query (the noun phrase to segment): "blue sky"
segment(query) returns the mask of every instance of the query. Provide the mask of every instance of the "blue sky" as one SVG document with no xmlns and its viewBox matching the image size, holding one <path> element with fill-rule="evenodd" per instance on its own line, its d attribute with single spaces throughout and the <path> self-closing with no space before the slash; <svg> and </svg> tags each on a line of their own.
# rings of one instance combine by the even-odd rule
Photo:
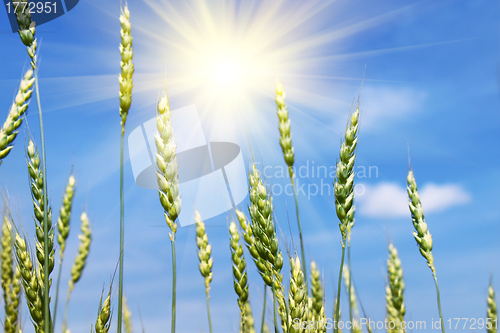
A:
<svg viewBox="0 0 500 333">
<path fill-rule="evenodd" d="M 273 98 L 275 75 L 283 82 L 287 94 L 297 166 L 334 166 L 351 104 L 363 83 L 357 167 L 374 170 L 371 175 L 358 173 L 357 217 L 352 236 L 352 275 L 367 315 L 378 321 L 385 318 L 384 292 L 388 237 L 400 252 L 406 285 L 407 320 L 436 320 L 438 316 L 432 276 L 414 241 L 410 216 L 406 204 L 405 182 L 408 169 L 408 147 L 434 244 L 434 253 L 445 318 L 484 318 L 489 277 L 500 291 L 498 192 L 496 186 L 500 180 L 498 144 L 500 138 L 499 93 L 500 66 L 498 4 L 490 1 L 391 1 L 339 0 L 334 2 L 260 1 L 253 7 L 238 2 L 203 2 L 130 1 L 135 66 L 133 100 L 125 135 L 155 115 L 155 106 L 163 81 L 167 82 L 173 109 L 196 103 L 207 141 L 233 141 L 240 145 L 246 162 L 251 159 L 246 133 L 247 129 L 255 157 L 276 172 L 284 166 L 278 139 L 277 120 Z M 119 137 L 118 95 L 119 51 L 119 1 L 81 1 L 71 12 L 36 29 L 40 47 L 40 92 L 44 116 L 49 190 L 55 221 L 67 178 L 73 166 L 77 184 L 70 238 L 63 269 L 62 292 L 64 296 L 72 262 L 77 250 L 78 216 L 86 209 L 92 222 L 93 238 L 88 264 L 70 302 L 69 326 L 72 332 L 86 332 L 95 320 L 101 289 L 107 288 L 118 260 L 119 228 Z M 156 192 L 136 186 L 126 148 L 125 155 L 125 289 L 137 331 L 141 328 L 140 311 L 146 332 L 163 332 L 170 324 L 171 270 L 168 230 Z M 298 196 L 307 256 L 317 261 L 325 277 L 327 314 L 330 318 L 340 258 L 340 237 L 332 192 L 307 196 L 307 192 L 334 180 L 328 176 L 299 178 L 306 194 Z M 178 332 L 208 332 L 203 280 L 198 271 L 193 227 L 184 227 L 178 231 Z M 221 91 L 216 90 L 192 68 L 194 59 L 203 59 L 207 34 L 226 49 L 252 42 L 262 70 L 253 80 Z M 208 237 L 213 246 L 214 272 L 210 299 L 214 332 L 237 332 L 238 310 L 232 284 L 226 213 L 208 221 Z M 16 216 L 29 234 L 33 235 L 32 211 L 23 149 L 28 128 L 24 125 L 12 151 L 0 168 L 0 187 L 8 193 Z M 6 14 L 0 13 L 0 109 L 5 118 L 28 60 L 19 36 L 10 31 Z M 275 215 L 289 247 L 299 244 L 292 197 L 283 194 L 274 196 Z M 263 284 L 247 254 L 251 300 L 257 323 L 261 313 Z M 36 104 L 33 100 L 26 120 L 32 133 L 39 138 Z M 269 185 L 286 185 L 289 181 L 270 172 Z M 348 314 L 346 294 L 342 295 L 343 313 Z M 33 331 L 29 319 L 25 317 L 25 332 Z M 203 7 L 214 20 L 209 28 Z M 117 296 L 115 291 L 113 319 L 116 323 Z M 192 59 L 181 52 L 184 48 L 192 51 Z"/>
</svg>

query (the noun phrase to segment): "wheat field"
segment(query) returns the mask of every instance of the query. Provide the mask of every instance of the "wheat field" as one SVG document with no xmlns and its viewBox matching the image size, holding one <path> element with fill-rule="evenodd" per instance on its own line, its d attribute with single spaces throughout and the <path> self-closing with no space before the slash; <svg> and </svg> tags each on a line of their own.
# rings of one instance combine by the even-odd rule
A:
<svg viewBox="0 0 500 333">
<path fill-rule="evenodd" d="M 9 20 L 0 21 L 0 174 L 1 214 L 0 257 L 2 293 L 0 318 L 4 332 L 208 332 L 212 333 L 441 332 L 498 332 L 499 216 L 497 207 L 499 107 L 498 5 L 484 2 L 433 4 L 417 2 L 310 1 L 173 1 L 102 2 L 87 0 L 55 20 L 37 26 L 35 16 L 21 10 L 28 2 L 10 3 L 19 32 L 12 34 Z M 147 187 L 136 174 L 138 164 L 149 166 Z"/>
</svg>

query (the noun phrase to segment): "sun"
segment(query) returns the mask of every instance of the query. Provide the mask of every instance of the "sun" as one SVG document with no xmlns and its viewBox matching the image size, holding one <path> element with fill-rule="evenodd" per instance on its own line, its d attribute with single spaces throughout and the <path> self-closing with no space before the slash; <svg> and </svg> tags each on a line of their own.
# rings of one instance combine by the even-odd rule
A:
<svg viewBox="0 0 500 333">
<path fill-rule="evenodd" d="M 238 66 L 236 62 L 229 60 L 222 60 L 215 63 L 212 74 L 217 85 L 226 86 L 237 83 L 238 78 L 239 74 L 241 73 L 241 69 Z"/>
</svg>

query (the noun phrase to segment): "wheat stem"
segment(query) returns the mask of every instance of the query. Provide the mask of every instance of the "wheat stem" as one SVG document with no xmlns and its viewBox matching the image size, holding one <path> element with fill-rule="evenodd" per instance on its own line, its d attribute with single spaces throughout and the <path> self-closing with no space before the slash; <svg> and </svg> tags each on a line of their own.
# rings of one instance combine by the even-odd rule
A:
<svg viewBox="0 0 500 333">
<path fill-rule="evenodd" d="M 274 323 L 275 333 L 278 333 L 277 315 L 276 310 L 276 293 L 274 284 L 272 285 L 273 301 L 273 309 Z"/>
<path fill-rule="evenodd" d="M 117 332 L 121 333 L 122 319 L 123 293 L 123 274 L 124 240 L 124 206 L 123 173 L 123 159 L 124 137 L 124 125 L 122 125 L 121 137 L 120 154 L 120 238 L 119 249 L 120 253 L 119 260 L 119 270 L 118 305 L 118 323 Z"/>
<path fill-rule="evenodd" d="M 338 288 L 336 302 L 334 322 L 334 332 L 338 333 L 339 331 L 338 325 L 338 321 L 340 317 L 340 298 L 341 288 L 342 274 L 344 262 L 345 248 L 345 237 L 343 238 L 342 247 L 342 252 L 340 268 L 339 273 L 338 284 Z"/>
<path fill-rule="evenodd" d="M 175 333 L 176 319 L 176 261 L 175 242 L 175 233 L 171 240 L 172 262 L 172 273 L 173 277 L 172 284 L 172 304 L 171 317 L 172 315 L 171 324 L 171 333 Z"/>
<path fill-rule="evenodd" d="M 264 291 L 263 308 L 262 313 L 261 328 L 260 332 L 263 333 L 264 333 L 265 321 L 266 304 L 267 296 L 266 298 L 267 288 L 267 284 L 264 283 Z"/>
<path fill-rule="evenodd" d="M 440 297 L 440 293 L 437 278 L 435 270 L 433 273 L 433 278 L 435 283 L 437 294 L 437 299 L 438 307 L 440 318 L 442 330 L 443 333 L 445 333 L 444 323 L 441 306 Z"/>
</svg>

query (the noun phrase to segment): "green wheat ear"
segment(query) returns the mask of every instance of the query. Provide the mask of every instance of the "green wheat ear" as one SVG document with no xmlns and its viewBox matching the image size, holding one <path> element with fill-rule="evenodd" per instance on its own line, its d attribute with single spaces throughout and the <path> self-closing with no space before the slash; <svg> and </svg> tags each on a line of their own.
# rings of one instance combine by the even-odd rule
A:
<svg viewBox="0 0 500 333">
<path fill-rule="evenodd" d="M 487 319 L 490 319 L 491 324 L 491 328 L 487 328 L 487 332 L 490 333 L 497 333 L 498 321 L 497 305 L 495 301 L 495 292 L 492 285 L 491 286 L 491 282 L 488 290 L 487 307 Z"/>
<path fill-rule="evenodd" d="M 37 40 L 35 37 L 35 28 L 36 24 L 31 19 L 31 11 L 29 8 L 29 4 L 27 0 L 18 0 L 17 7 L 15 8 L 15 12 L 16 18 L 19 28 L 18 32 L 21 40 L 26 47 L 28 54 L 31 59 L 31 66 L 34 70 L 36 67 L 36 58 Z"/>
<path fill-rule="evenodd" d="M 437 293 L 437 303 L 440 316 L 442 332 L 445 333 L 445 326 L 442 313 L 440 299 L 440 295 L 436 272 L 432 251 L 433 246 L 432 237 L 429 231 L 426 223 L 416 182 L 413 171 L 410 166 L 407 178 L 407 190 L 409 198 L 409 207 L 411 214 L 413 225 L 415 229 L 413 233 L 415 239 L 418 245 L 421 255 L 427 260 L 427 264 L 431 270 L 435 284 Z"/>
<path fill-rule="evenodd" d="M 402 326 L 406 309 L 403 296 L 405 285 L 403 279 L 403 270 L 401 266 L 401 262 L 398 256 L 398 252 L 391 242 L 389 245 L 389 257 L 387 261 L 388 277 L 389 282 L 386 288 L 387 321 L 390 323 L 394 323 L 394 329 L 389 328 L 387 333 L 404 333 L 407 331 Z"/>
<path fill-rule="evenodd" d="M 111 287 L 103 304 L 102 300 L 103 296 L 102 294 L 100 300 L 98 313 L 94 328 L 91 333 L 108 333 L 110 328 L 111 308 Z"/>
<path fill-rule="evenodd" d="M 6 120 L 0 130 L 0 165 L 2 164 L 2 160 L 7 156 L 13 147 L 13 142 L 17 136 L 23 120 L 23 116 L 27 111 L 33 89 L 32 88 L 34 81 L 33 74 L 33 70 L 29 68 L 26 72 L 20 84 L 18 92 L 13 102 Z"/>
<path fill-rule="evenodd" d="M 1 283 L 3 291 L 4 306 L 5 312 L 4 329 L 6 333 L 15 333 L 17 329 L 19 308 L 21 293 L 21 277 L 19 269 L 14 263 L 12 249 L 13 249 L 12 224 L 10 218 L 6 214 L 3 220 L 1 240 L 0 242 L 1 246 L 0 254 L 1 258 Z"/>
<path fill-rule="evenodd" d="M 199 266 L 200 274 L 204 277 L 205 285 L 206 296 L 207 310 L 209 325 L 210 332 L 212 332 L 211 318 L 210 314 L 209 299 L 210 283 L 212 280 L 213 275 L 212 271 L 213 259 L 211 256 L 211 246 L 208 242 L 208 239 L 205 228 L 205 224 L 201 219 L 201 217 L 197 210 L 195 213 L 196 229 L 196 239 L 198 250 Z"/>
<path fill-rule="evenodd" d="M 288 325 L 290 333 L 303 333 L 305 329 L 302 329 L 301 324 L 298 329 L 293 323 L 298 322 L 302 323 L 307 321 L 307 308 L 308 304 L 307 287 L 305 284 L 304 277 L 300 260 L 298 256 L 291 258 L 290 263 L 291 272 L 290 279 L 290 284 L 288 301 L 289 305 L 289 314 Z"/>
</svg>

